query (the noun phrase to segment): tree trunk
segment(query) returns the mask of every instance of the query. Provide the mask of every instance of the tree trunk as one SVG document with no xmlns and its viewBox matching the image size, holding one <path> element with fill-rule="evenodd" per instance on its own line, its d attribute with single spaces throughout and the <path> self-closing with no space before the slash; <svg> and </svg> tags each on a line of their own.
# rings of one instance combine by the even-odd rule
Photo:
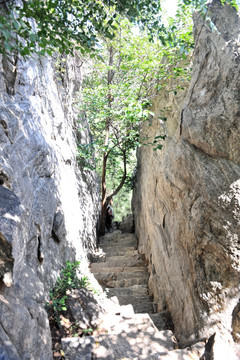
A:
<svg viewBox="0 0 240 360">
<path fill-rule="evenodd" d="M 108 204 L 106 201 L 106 173 L 107 161 L 109 152 L 105 152 L 103 155 L 102 177 L 101 185 L 102 189 L 102 193 L 101 214 L 99 232 L 100 236 L 103 236 L 105 233 L 106 213 L 106 209 Z M 107 75 L 107 80 L 109 89 L 107 95 L 108 107 L 111 111 L 111 107 L 112 99 L 110 85 L 112 84 L 114 73 L 112 69 L 109 69 Z M 104 146 L 107 147 L 109 142 L 109 131 L 111 118 L 108 117 L 106 120 L 105 131 L 105 137 Z M 113 66 L 113 48 L 111 45 L 109 48 L 109 66 Z"/>
<path fill-rule="evenodd" d="M 108 153 L 104 153 L 103 158 L 102 177 L 102 185 L 101 183 L 102 189 L 102 193 L 101 210 L 101 214 L 99 232 L 100 236 L 103 236 L 105 233 L 106 215 L 106 210 L 108 203 L 107 205 L 106 198 L 106 167 L 107 163 Z"/>
<path fill-rule="evenodd" d="M 126 164 L 126 149 L 122 150 L 123 156 L 124 168 L 124 172 L 121 181 L 119 185 L 113 193 L 107 197 L 106 180 L 106 174 L 108 155 L 111 150 L 105 151 L 103 155 L 102 175 L 101 184 L 102 190 L 101 215 L 99 229 L 99 235 L 102 236 L 105 234 L 106 216 L 106 210 L 107 206 L 111 200 L 120 190 L 124 184 L 127 175 Z M 113 82 L 114 74 L 114 70 L 112 70 L 114 54 L 113 51 L 113 46 L 109 46 L 109 69 L 107 75 L 108 90 L 107 99 L 109 112 L 111 113 L 112 104 L 113 98 L 111 92 L 111 85 Z M 104 145 L 107 149 L 109 142 L 109 134 L 111 122 L 111 115 L 106 119 L 105 128 L 105 138 Z"/>
<path fill-rule="evenodd" d="M 125 181 L 127 176 L 127 169 L 126 164 L 127 166 L 126 157 L 126 152 L 127 151 L 123 150 L 123 154 L 124 170 L 122 178 L 118 186 L 113 192 L 112 194 L 107 197 L 106 194 L 106 168 L 108 153 L 107 155 L 103 162 L 102 184 L 102 195 L 101 214 L 99 232 L 100 236 L 106 235 L 105 234 L 106 216 L 106 210 L 107 206 L 111 200 L 121 189 L 124 184 Z"/>
</svg>

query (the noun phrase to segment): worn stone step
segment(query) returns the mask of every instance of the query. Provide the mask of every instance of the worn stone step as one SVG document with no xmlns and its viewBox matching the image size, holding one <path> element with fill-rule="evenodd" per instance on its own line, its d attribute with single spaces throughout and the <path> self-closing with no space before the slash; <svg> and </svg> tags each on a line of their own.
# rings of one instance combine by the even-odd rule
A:
<svg viewBox="0 0 240 360">
<path fill-rule="evenodd" d="M 126 241 L 122 243 L 117 242 L 104 244 L 100 244 L 99 243 L 98 248 L 103 250 L 104 252 L 108 252 L 108 250 L 113 251 L 117 251 L 124 248 L 128 248 L 133 250 L 137 250 L 135 243 L 131 240 L 126 240 Z"/>
<path fill-rule="evenodd" d="M 83 338 L 62 338 L 62 347 L 65 357 L 70 360 L 93 360 L 91 359 L 108 360 L 125 359 L 127 356 L 129 359 L 138 358 L 141 356 L 146 356 L 149 358 L 156 353 L 163 356 L 168 352 L 174 349 L 173 335 L 171 331 L 167 330 L 160 332 L 151 332 L 151 328 L 146 331 L 140 331 L 136 326 L 136 331 L 129 332 L 127 333 L 123 331 L 121 334 L 104 334 L 96 336 L 92 336 Z"/>
<path fill-rule="evenodd" d="M 130 287 L 136 285 L 145 285 L 146 283 L 146 279 L 142 277 L 143 278 L 137 278 L 123 279 L 118 281 L 114 281 L 108 280 L 106 282 L 102 282 L 100 278 L 100 280 L 97 279 L 99 282 L 101 286 L 108 288 L 119 288 Z"/>
<path fill-rule="evenodd" d="M 118 296 L 118 300 L 120 305 L 126 305 L 131 304 L 133 307 L 135 313 L 154 313 L 154 308 L 153 303 L 150 302 L 147 296 L 143 297 L 131 296 L 127 296 L 129 297 L 122 295 L 124 296 Z"/>
<path fill-rule="evenodd" d="M 143 273 L 143 276 L 137 277 L 133 277 L 134 274 L 130 274 L 131 276 L 121 279 L 117 280 L 117 276 L 106 276 L 110 274 L 99 273 L 94 274 L 94 275 L 97 280 L 102 287 L 111 288 L 115 288 L 128 287 L 136 285 L 145 285 L 147 281 L 148 275 L 147 273 Z"/>
<path fill-rule="evenodd" d="M 141 286 L 143 285 L 138 286 L 134 286 L 129 288 L 113 288 L 107 289 L 106 288 L 108 297 L 111 297 L 116 296 L 120 305 L 126 305 L 131 304 L 133 307 L 135 313 L 153 313 L 155 312 L 154 303 L 151 302 L 148 295 L 148 291 L 146 286 Z M 138 287 L 143 289 L 139 289 L 139 291 L 133 289 L 134 287 Z"/>
<path fill-rule="evenodd" d="M 121 310 L 118 316 L 115 313 L 114 317 L 112 314 L 104 314 L 102 318 L 103 322 L 101 329 L 103 332 L 107 333 L 122 334 L 123 332 L 128 333 L 139 332 L 141 331 L 148 332 L 150 335 L 159 333 L 151 318 L 148 313 L 141 313 L 137 314 L 133 312 L 132 305 L 129 306 L 121 306 Z M 123 312 L 122 310 L 123 307 Z"/>
<path fill-rule="evenodd" d="M 100 256 L 97 260 L 97 262 L 116 262 L 120 264 L 125 264 L 122 266 L 126 266 L 127 263 L 130 263 L 130 267 L 133 260 L 136 261 L 136 259 L 140 259 L 144 261 L 146 261 L 145 260 L 145 256 L 142 254 L 137 254 L 139 253 L 135 250 L 132 250 L 127 252 L 115 253 L 113 250 L 109 253 L 103 253 L 104 256 Z M 146 263 L 145 262 L 142 264 L 146 265 Z"/>
<path fill-rule="evenodd" d="M 104 246 L 105 245 L 101 246 L 100 247 L 107 257 L 116 256 L 122 256 L 129 255 L 127 256 L 136 255 L 138 254 L 138 251 L 133 248 L 135 247 L 131 246 L 124 247 L 122 246 L 115 246 L 113 247 L 108 245 Z"/>
<path fill-rule="evenodd" d="M 109 276 L 114 275 L 118 277 L 118 279 L 121 279 L 126 277 L 127 276 L 131 276 L 136 277 L 143 276 L 143 274 L 147 272 L 147 268 L 145 266 L 131 267 L 125 266 L 127 267 L 122 267 L 114 266 L 110 267 L 106 263 L 92 263 L 90 267 L 91 272 L 95 274 L 100 273 L 105 273 L 106 275 L 109 274 Z"/>
<path fill-rule="evenodd" d="M 130 245 L 126 244 L 126 245 L 120 241 L 120 242 L 109 243 L 105 244 L 106 243 L 101 244 L 100 242 L 99 247 L 100 248 L 104 249 L 103 250 L 107 252 L 112 250 L 116 251 L 120 250 L 119 251 L 123 249 L 128 251 L 129 250 L 133 250 L 137 251 L 134 246 L 135 245 Z M 132 242 L 132 240 L 128 240 L 128 242 Z"/>
<path fill-rule="evenodd" d="M 154 324 L 149 314 L 145 313 L 141 313 L 135 314 L 131 304 L 125 306 L 121 306 L 118 314 L 112 314 L 106 313 L 101 316 L 101 323 L 96 331 L 99 335 L 100 333 L 115 334 L 122 334 L 123 332 L 128 333 L 144 331 L 152 335 L 153 334 L 158 333 L 158 330 Z"/>
<path fill-rule="evenodd" d="M 111 297 L 114 296 L 124 295 L 129 296 L 135 295 L 137 296 L 148 295 L 148 288 L 146 284 L 144 285 L 135 285 L 130 287 L 124 288 L 112 288 L 108 289 L 108 293 Z"/>
<path fill-rule="evenodd" d="M 99 272 L 93 272 L 97 269 L 94 265 L 91 270 L 101 286 L 108 287 L 128 287 L 134 285 L 142 285 L 147 284 L 148 279 L 149 275 L 146 268 L 144 267 L 119 268 L 115 267 L 111 268 L 107 268 L 103 267 L 96 270 Z"/>
<path fill-rule="evenodd" d="M 129 246 L 136 246 L 136 236 L 133 234 L 123 234 L 116 232 L 115 232 L 111 234 L 106 234 L 104 237 L 100 238 L 99 246 L 105 245 L 120 246 L 118 245 Z"/>
<path fill-rule="evenodd" d="M 106 261 L 101 261 L 96 263 L 92 263 L 91 266 L 92 272 L 98 272 L 98 269 L 102 267 L 109 267 L 107 268 L 114 267 L 131 267 L 146 266 L 147 264 L 144 258 L 144 255 L 139 254 L 135 254 L 131 256 L 125 255 L 127 256 L 114 256 L 108 257 L 107 256 Z"/>
<path fill-rule="evenodd" d="M 104 245 L 100 247 L 99 247 L 97 252 L 92 257 L 92 263 L 99 262 L 106 262 L 108 257 L 119 256 L 127 256 L 129 257 L 134 255 L 138 255 L 138 251 L 133 248 L 135 247 L 131 246 L 124 247 L 122 246 L 114 246 Z"/>
</svg>

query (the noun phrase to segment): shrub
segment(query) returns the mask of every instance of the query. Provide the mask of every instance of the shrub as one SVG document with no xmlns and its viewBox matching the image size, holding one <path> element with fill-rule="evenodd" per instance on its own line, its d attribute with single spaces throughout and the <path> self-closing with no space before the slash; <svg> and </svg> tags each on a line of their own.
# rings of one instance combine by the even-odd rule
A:
<svg viewBox="0 0 240 360">
<path fill-rule="evenodd" d="M 60 326 L 60 313 L 67 310 L 66 302 L 67 296 L 67 292 L 73 289 L 81 288 L 89 286 L 89 280 L 87 276 L 80 277 L 80 272 L 79 268 L 80 262 L 71 263 L 71 262 L 67 260 L 65 268 L 62 269 L 59 277 L 58 277 L 54 287 L 50 292 L 50 301 L 46 303 L 46 308 L 50 319 L 51 318 L 57 322 L 58 326 Z"/>
</svg>

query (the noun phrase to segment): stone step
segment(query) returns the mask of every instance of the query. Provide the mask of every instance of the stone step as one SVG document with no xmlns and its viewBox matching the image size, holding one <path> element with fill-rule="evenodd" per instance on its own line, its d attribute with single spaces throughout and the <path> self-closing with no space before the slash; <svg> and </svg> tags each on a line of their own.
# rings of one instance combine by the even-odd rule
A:
<svg viewBox="0 0 240 360">
<path fill-rule="evenodd" d="M 133 310 L 132 305 L 126 306 L 121 306 L 118 315 L 105 313 L 101 316 L 102 321 L 101 325 L 98 327 L 97 332 L 99 333 L 117 334 L 138 332 L 142 331 L 149 332 L 149 334 L 157 334 L 158 331 L 151 318 L 148 313 L 143 313 L 135 314 Z"/>
<path fill-rule="evenodd" d="M 120 230 L 116 230 L 118 231 L 114 231 L 110 233 L 107 232 L 104 236 L 100 238 L 100 242 L 103 238 L 103 240 L 106 239 L 110 240 L 114 238 L 114 239 L 118 238 L 116 239 L 122 239 L 130 237 L 136 237 L 134 233 L 122 233 L 122 231 Z"/>
<path fill-rule="evenodd" d="M 112 288 L 113 287 L 128 287 L 134 285 L 142 285 L 147 284 L 148 279 L 149 275 L 146 268 L 144 267 L 119 268 L 118 267 L 108 268 L 103 267 L 96 270 L 99 272 L 95 272 L 97 266 L 92 266 L 91 270 L 101 286 Z"/>
<path fill-rule="evenodd" d="M 146 278 L 142 277 L 141 278 L 137 278 L 123 279 L 118 281 L 109 280 L 105 281 L 105 282 L 101 280 L 101 276 L 99 279 L 97 276 L 95 276 L 101 286 L 108 288 L 119 288 L 130 287 L 136 285 L 145 285 L 146 283 Z"/>
<path fill-rule="evenodd" d="M 168 352 L 174 349 L 173 333 L 169 330 L 166 330 L 161 332 L 157 332 L 151 327 L 145 331 L 140 329 L 136 325 L 136 329 L 131 332 L 123 332 L 119 334 L 103 334 L 94 336 L 79 338 L 62 338 L 62 347 L 65 357 L 70 360 L 93 360 L 91 359 L 108 360 L 125 359 L 127 356 L 129 359 L 138 358 L 141 356 L 146 356 L 149 358 L 157 353 L 158 354 L 164 356 Z"/>
<path fill-rule="evenodd" d="M 114 338 L 114 344 L 121 344 L 121 339 L 119 335 L 123 337 L 133 344 L 132 334 L 139 333 L 136 336 L 137 342 L 144 344 L 144 337 L 148 337 L 148 344 L 145 349 L 152 348 L 152 335 L 161 333 L 166 327 L 164 319 L 164 314 L 156 313 L 157 309 L 156 304 L 150 301 L 147 284 L 149 276 L 144 255 L 139 254 L 135 249 L 136 239 L 133 234 L 128 234 L 124 235 L 117 232 L 107 235 L 100 241 L 99 251 L 102 256 L 97 263 L 91 263 L 91 270 L 100 284 L 104 287 L 109 298 L 115 298 L 117 303 L 123 308 L 131 306 L 130 317 L 121 315 L 121 310 L 116 313 L 111 315 L 107 321 L 108 327 L 105 331 L 108 335 L 104 338 L 99 335 L 94 341 L 98 343 L 99 347 L 95 346 L 92 355 L 97 359 L 108 359 L 114 360 L 123 358 L 136 359 L 154 359 L 155 355 L 158 360 L 160 355 L 166 357 L 168 352 L 162 352 L 157 354 L 157 348 L 153 352 L 146 350 L 135 353 L 134 348 L 127 354 L 127 344 L 123 345 L 123 353 L 115 348 L 111 342 L 113 339 L 112 334 L 119 337 Z M 140 316 L 137 321 L 136 316 Z M 147 316 L 149 320 L 144 319 Z M 104 334 L 104 328 L 102 332 Z"/>
<path fill-rule="evenodd" d="M 143 276 L 143 274 L 147 272 L 147 268 L 145 266 L 131 267 L 121 267 L 115 266 L 111 267 L 107 266 L 106 262 L 104 263 L 92 263 L 90 267 L 91 272 L 95 274 L 99 273 L 103 273 L 117 276 L 118 280 L 126 277 L 127 276 L 131 276 L 136 277 Z"/>
<path fill-rule="evenodd" d="M 130 296 L 135 295 L 140 297 L 140 296 L 144 295 L 148 295 L 148 288 L 146 284 L 144 285 L 135 285 L 130 287 L 124 288 L 112 288 L 108 289 L 108 293 L 111 297 L 114 296 L 118 297 L 120 295 Z"/>
<path fill-rule="evenodd" d="M 150 302 L 148 297 L 146 295 L 145 297 L 129 296 L 128 297 L 123 295 L 124 296 L 118 296 L 118 300 L 120 305 L 126 305 L 131 304 L 133 307 L 135 313 L 154 313 L 154 304 Z"/>
<path fill-rule="evenodd" d="M 138 255 L 138 251 L 133 248 L 135 247 L 131 246 L 124 247 L 122 246 L 115 246 L 103 245 L 98 248 L 98 250 L 92 258 L 92 263 L 99 262 L 106 262 L 108 257 L 119 256 L 127 256 L 129 257 L 135 255 L 135 256 Z"/>
<path fill-rule="evenodd" d="M 123 245 L 121 246 L 131 246 L 136 247 L 136 236 L 133 234 L 116 234 L 119 232 L 115 232 L 111 234 L 106 234 L 104 237 L 100 238 L 99 247 L 106 245 L 117 246 Z"/>
<path fill-rule="evenodd" d="M 146 285 L 135 285 L 130 287 L 124 288 L 113 288 L 107 289 L 106 288 L 108 297 L 111 297 L 116 296 L 120 305 L 126 305 L 131 304 L 133 307 L 135 313 L 154 313 L 155 311 L 154 303 L 151 302 L 148 295 L 148 289 Z"/>
<path fill-rule="evenodd" d="M 145 261 L 145 256 L 142 254 L 138 254 L 138 252 L 134 250 L 131 250 L 131 251 L 120 254 L 115 254 L 113 250 L 111 253 L 105 253 L 105 256 L 100 256 L 97 261 L 97 262 L 101 262 L 114 263 L 121 264 L 118 266 L 128 266 L 128 263 L 130 267 L 132 263 L 134 261 L 133 267 L 137 259 L 142 261 L 140 264 L 146 265 L 147 263 Z M 138 264 L 135 265 L 138 266 Z"/>
<path fill-rule="evenodd" d="M 113 288 L 109 289 L 105 289 L 107 290 L 107 296 L 110 298 L 114 296 L 116 296 L 118 301 L 120 305 L 127 305 L 131 304 L 133 307 L 135 313 L 154 313 L 155 311 L 155 303 L 151 302 L 147 293 L 147 288 L 144 292 L 144 288 L 143 290 L 138 292 L 136 291 L 131 290 L 131 288 Z"/>
<path fill-rule="evenodd" d="M 107 257 L 116 256 L 122 256 L 129 255 L 127 256 L 133 255 L 137 255 L 138 253 L 138 251 L 133 248 L 135 247 L 131 246 L 126 247 L 120 246 L 108 246 L 110 245 L 103 246 L 105 245 L 101 246 L 100 247 L 104 254 L 105 253 Z"/>
<path fill-rule="evenodd" d="M 106 258 L 106 261 L 101 261 L 96 263 L 92 263 L 91 266 L 92 272 L 98 272 L 98 269 L 104 267 L 109 267 L 107 268 L 114 267 L 130 267 L 147 266 L 147 263 L 144 258 L 144 255 L 140 254 L 129 255 L 123 256 L 111 256 Z"/>
<path fill-rule="evenodd" d="M 133 241 L 128 240 L 123 243 L 116 242 L 112 243 L 102 244 L 100 243 L 98 246 L 98 248 L 107 253 L 108 253 L 109 250 L 109 253 L 114 252 L 114 253 L 126 248 L 128 250 L 133 250 L 137 251 L 136 247 Z"/>
<path fill-rule="evenodd" d="M 187 348 L 183 349 L 177 349 L 166 352 L 166 354 L 162 354 L 146 355 L 142 355 L 132 358 L 126 357 L 125 358 L 120 360 L 199 360 L 202 356 L 204 354 L 205 348 L 205 343 L 203 342 L 199 342 Z"/>
<path fill-rule="evenodd" d="M 105 252 L 113 250 L 116 251 L 120 250 L 119 251 L 123 249 L 128 251 L 129 250 L 133 250 L 137 251 L 134 246 L 135 245 L 130 245 L 126 244 L 126 245 L 120 241 L 120 242 L 109 243 L 105 244 L 106 243 L 101 243 L 99 244 L 99 248 L 102 248 Z M 128 240 L 128 242 L 132 242 L 132 240 Z"/>
</svg>

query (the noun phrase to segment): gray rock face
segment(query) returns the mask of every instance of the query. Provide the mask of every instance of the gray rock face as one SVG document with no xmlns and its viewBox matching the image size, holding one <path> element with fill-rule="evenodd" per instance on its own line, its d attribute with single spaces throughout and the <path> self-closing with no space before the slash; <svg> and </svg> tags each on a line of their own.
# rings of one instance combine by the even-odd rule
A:
<svg viewBox="0 0 240 360">
<path fill-rule="evenodd" d="M 17 197 L 13 192 L 6 188 L 0 185 L 0 215 L 1 221 L 0 244 L 0 277 L 5 279 L 5 283 L 7 274 L 11 274 L 13 266 L 12 250 L 12 246 L 13 238 L 18 235 L 17 230 L 19 225 L 21 209 L 20 211 L 20 202 Z"/>
<path fill-rule="evenodd" d="M 133 216 L 132 214 L 128 214 L 122 221 L 120 224 L 120 230 L 124 233 L 133 233 L 134 231 L 134 221 Z"/>
<path fill-rule="evenodd" d="M 233 347 L 231 334 L 239 338 L 239 292 L 240 254 L 239 242 L 240 226 L 240 151 L 239 143 L 240 135 L 240 49 L 239 44 L 240 30 L 240 17 L 233 8 L 222 6 L 220 1 L 213 1 L 210 6 L 209 13 L 215 26 L 212 30 L 199 16 L 195 16 L 195 47 L 192 77 L 187 97 L 173 99 L 164 95 L 154 104 L 160 108 L 169 107 L 173 109 L 168 118 L 168 137 L 162 150 L 153 151 L 151 147 L 141 149 L 139 155 L 138 181 L 135 189 L 134 200 L 135 224 L 140 250 L 148 256 L 150 275 L 149 285 L 160 311 L 166 308 L 170 310 L 177 337 L 183 346 L 204 336 L 210 337 L 215 331 L 220 336 L 215 343 L 215 359 L 226 358 L 234 359 L 234 355 L 229 355 L 229 343 Z M 150 136 L 158 135 L 159 127 L 158 120 L 154 118 Z"/>
<path fill-rule="evenodd" d="M 10 81 L 9 72 L 12 65 L 11 59 L 0 58 L 0 70 L 2 75 L 0 79 L 0 283 L 1 287 L 0 302 L 0 354 L 7 353 L 9 359 L 21 359 L 48 360 L 52 359 L 51 348 L 51 338 L 45 305 L 49 292 L 66 260 L 80 260 L 83 273 L 88 270 L 87 253 L 94 252 L 96 240 L 95 236 L 98 211 L 98 195 L 95 174 L 88 170 L 80 169 L 77 163 L 76 144 L 77 112 L 73 107 L 74 93 L 78 90 L 81 83 L 81 69 L 76 58 L 59 65 L 59 59 L 39 58 L 35 57 L 25 61 L 19 59 L 14 70 L 15 81 Z M 83 128 L 78 134 L 78 139 L 83 142 L 89 137 Z"/>
<path fill-rule="evenodd" d="M 83 329 L 92 328 L 96 328 L 100 324 L 101 320 L 101 316 L 105 311 L 99 304 L 90 291 L 84 288 L 81 289 L 77 289 L 73 290 L 68 294 L 67 302 L 68 308 L 72 316 L 77 324 Z"/>
</svg>

